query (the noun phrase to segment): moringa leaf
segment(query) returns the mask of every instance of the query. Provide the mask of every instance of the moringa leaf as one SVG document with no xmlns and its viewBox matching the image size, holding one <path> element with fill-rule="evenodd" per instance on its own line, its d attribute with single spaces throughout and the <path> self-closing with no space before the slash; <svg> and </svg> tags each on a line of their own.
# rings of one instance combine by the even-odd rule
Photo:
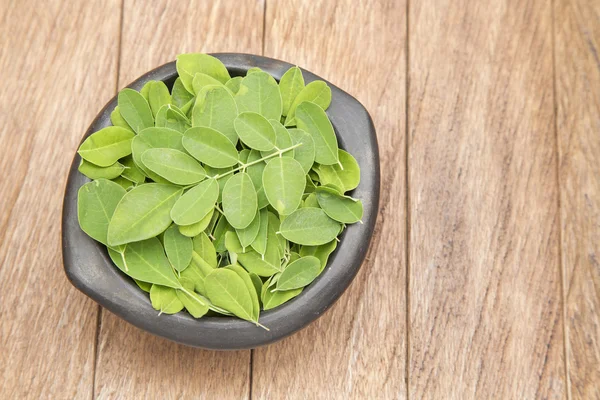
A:
<svg viewBox="0 0 600 400">
<path fill-rule="evenodd" d="M 188 92 L 193 93 L 193 79 L 196 73 L 203 73 L 212 77 L 224 84 L 230 79 L 229 73 L 221 61 L 214 57 L 206 54 L 194 53 L 178 55 L 176 61 L 176 68 L 183 85 Z"/>
<path fill-rule="evenodd" d="M 222 86 L 213 86 L 205 86 L 199 93 L 192 111 L 192 127 L 200 126 L 212 128 L 218 131 L 227 137 L 234 145 L 237 143 L 238 137 L 234 125 L 234 121 L 238 114 L 237 105 L 231 93 Z"/>
<path fill-rule="evenodd" d="M 188 312 L 195 318 L 199 318 L 206 314 L 209 309 L 208 302 L 201 296 L 194 292 L 194 283 L 189 279 L 184 278 L 180 278 L 180 282 L 185 290 L 177 290 L 177 295 L 179 299 L 183 304 Z"/>
<path fill-rule="evenodd" d="M 305 86 L 303 75 L 301 70 L 296 66 L 287 70 L 280 80 L 279 87 L 282 99 L 282 115 L 287 116 L 296 97 L 301 93 Z"/>
<path fill-rule="evenodd" d="M 256 237 L 252 243 L 251 242 L 251 247 L 257 252 L 262 255 L 264 255 L 266 251 L 267 240 L 268 228 L 268 212 L 266 208 L 259 210 L 259 226 L 258 231 Z"/>
<path fill-rule="evenodd" d="M 298 128 L 303 130 L 310 134 L 315 144 L 315 161 L 324 165 L 330 165 L 338 163 L 338 145 L 336 136 L 332 125 L 322 108 L 315 104 L 308 102 L 304 102 L 297 107 L 296 116 Z"/>
<path fill-rule="evenodd" d="M 184 113 L 178 108 L 174 105 L 170 104 L 164 104 L 158 111 L 155 117 L 155 126 L 167 128 L 175 130 L 183 134 L 186 130 L 190 128 L 191 126 L 190 122 Z"/>
<path fill-rule="evenodd" d="M 331 253 L 336 249 L 337 245 L 337 240 L 333 240 L 330 242 L 322 245 L 316 246 L 301 246 L 299 253 L 301 257 L 309 256 L 313 256 L 317 257 L 320 261 L 320 273 L 326 267 L 328 259 Z"/>
<path fill-rule="evenodd" d="M 150 298 L 153 308 L 165 314 L 174 314 L 179 312 L 184 309 L 184 305 L 177 294 L 177 290 L 171 287 L 154 284 L 150 290 Z"/>
<path fill-rule="evenodd" d="M 198 235 L 204 231 L 208 226 L 212 218 L 214 211 L 214 207 L 209 213 L 198 222 L 193 224 L 185 225 L 179 225 L 178 228 L 181 234 L 188 237 L 194 237 Z"/>
<path fill-rule="evenodd" d="M 166 256 L 163 247 L 157 238 L 153 237 L 146 240 L 130 243 L 126 246 L 123 254 L 124 266 L 123 272 L 129 276 L 135 279 L 154 284 L 166 286 L 179 289 L 180 285 Z"/>
<path fill-rule="evenodd" d="M 186 269 L 190 263 L 192 259 L 193 246 L 192 239 L 181 234 L 178 229 L 177 225 L 173 224 L 165 231 L 163 240 L 164 242 L 164 246 L 167 257 L 174 269 L 180 272 Z"/>
<path fill-rule="evenodd" d="M 275 147 L 276 141 L 276 133 L 269 121 L 259 114 L 254 112 L 243 112 L 237 116 L 234 122 L 235 129 L 239 137 L 243 143 L 252 149 L 263 151 L 271 150 Z"/>
<path fill-rule="evenodd" d="M 313 81 L 304 87 L 300 93 L 295 98 L 290 108 L 284 126 L 292 126 L 297 124 L 296 113 L 298 106 L 304 102 L 310 102 L 315 104 L 324 110 L 328 108 L 331 102 L 331 90 L 324 81 Z"/>
<path fill-rule="evenodd" d="M 183 138 L 183 145 L 188 152 L 195 158 L 203 163 L 215 168 L 223 168 L 232 166 L 238 164 L 238 153 L 235 147 L 229 139 L 221 133 L 211 128 L 205 127 L 193 127 L 186 131 Z"/>
<path fill-rule="evenodd" d="M 206 173 L 203 167 L 193 158 L 185 153 L 174 149 L 164 148 L 162 149 L 148 149 L 142 155 L 142 162 L 145 167 L 172 183 L 180 185 L 188 185 L 198 183 L 206 177 Z"/>
<path fill-rule="evenodd" d="M 267 120 L 271 119 L 280 120 L 282 109 L 282 100 L 277 83 L 273 77 L 267 73 L 258 71 L 250 74 L 243 78 L 240 83 L 240 87 L 235 97 L 239 112 L 254 112 L 260 114 Z"/>
<path fill-rule="evenodd" d="M 235 272 L 222 267 L 211 272 L 205 279 L 205 287 L 209 300 L 215 305 L 224 309 L 245 320 L 257 322 L 254 312 L 254 303 L 251 293 L 243 279 Z"/>
<path fill-rule="evenodd" d="M 86 183 L 79 189 L 77 207 L 79 225 L 84 232 L 93 239 L 106 245 L 108 244 L 107 236 L 109 224 L 117 206 L 127 191 L 116 183 L 110 181 L 105 179 L 99 179 L 94 181 Z"/>
<path fill-rule="evenodd" d="M 100 167 L 108 167 L 112 165 L 121 158 L 131 154 L 132 140 L 134 136 L 133 132 L 124 128 L 111 126 L 100 130 L 87 137 L 83 143 L 79 146 L 78 154 L 87 161 Z"/>
<path fill-rule="evenodd" d="M 293 157 L 299 162 L 306 174 L 308 174 L 314 164 L 315 158 L 315 143 L 310 134 L 300 129 L 290 129 L 289 132 L 293 145 L 300 143 L 302 145 L 294 149 Z"/>
<path fill-rule="evenodd" d="M 87 177 L 93 180 L 96 179 L 113 179 L 121 175 L 121 174 L 125 168 L 121 163 L 117 162 L 107 167 L 100 167 L 87 161 L 82 159 L 78 168 L 78 171 Z"/>
<path fill-rule="evenodd" d="M 196 73 L 192 81 L 193 93 L 197 96 L 204 87 L 211 86 L 216 86 L 220 87 L 225 88 L 224 84 L 218 80 L 206 74 L 202 73 Z"/>
<path fill-rule="evenodd" d="M 283 291 L 301 288 L 308 285 L 319 275 L 320 269 L 320 260 L 313 256 L 306 256 L 290 263 L 281 274 L 277 282 L 277 286 L 276 287 L 278 291 Z"/>
<path fill-rule="evenodd" d="M 156 117 L 159 111 L 162 107 L 171 103 L 171 96 L 167 87 L 164 82 L 160 81 L 151 81 L 149 86 L 148 93 L 148 102 L 151 110 L 154 117 Z"/>
<path fill-rule="evenodd" d="M 125 178 L 134 183 L 139 184 L 144 183 L 145 179 L 145 175 L 138 167 L 135 163 L 132 156 L 128 156 L 120 160 L 124 167 L 124 169 L 121 175 Z"/>
<path fill-rule="evenodd" d="M 218 194 L 218 183 L 213 179 L 209 179 L 200 183 L 188 191 L 179 198 L 170 211 L 170 217 L 177 225 L 188 225 L 196 223 L 200 221 L 214 208 Z"/>
<path fill-rule="evenodd" d="M 262 151 L 261 154 L 262 157 L 266 157 L 278 151 L 279 150 L 288 148 L 293 145 L 292 140 L 288 131 L 279 121 L 273 120 L 268 121 L 272 126 L 275 132 L 276 139 L 275 144 L 275 148 L 269 151 Z M 280 156 L 284 157 L 288 157 L 293 158 L 295 150 L 294 149 L 285 152 Z"/>
<path fill-rule="evenodd" d="M 255 287 L 251 278 L 247 271 L 239 265 L 230 265 L 223 268 L 228 269 L 236 273 L 243 280 L 250 295 L 252 302 L 253 316 L 253 320 L 256 321 L 259 319 L 260 310 L 260 306 L 259 299 Z"/>
<path fill-rule="evenodd" d="M 169 148 L 184 151 L 185 150 L 182 144 L 183 135 L 177 131 L 167 128 L 151 127 L 153 128 L 148 128 L 139 133 L 133 140 L 131 144 L 132 154 L 133 161 L 144 174 L 156 182 L 163 183 L 168 183 L 168 181 L 148 169 L 142 162 L 142 154 L 146 151 L 153 148 Z"/>
<path fill-rule="evenodd" d="M 305 174 L 300 164 L 294 158 L 276 157 L 269 161 L 263 173 L 263 185 L 266 196 L 269 202 L 278 213 L 282 215 L 289 215 L 299 207 L 306 184 Z"/>
<path fill-rule="evenodd" d="M 145 98 L 138 92 L 132 89 L 127 88 L 120 91 L 118 95 L 118 104 L 120 112 L 122 116 L 134 132 L 138 133 L 144 129 L 154 126 L 154 117 L 149 105 Z"/>
<path fill-rule="evenodd" d="M 213 244 L 205 233 L 202 233 L 193 239 L 193 251 L 212 268 L 217 268 L 217 256 L 215 248 Z"/>
<path fill-rule="evenodd" d="M 322 185 L 332 185 L 338 188 L 343 192 L 346 192 L 354 189 L 360 184 L 360 168 L 354 157 L 350 154 L 340 149 L 338 152 L 338 156 L 340 165 L 320 165 L 315 169 Z"/>
<path fill-rule="evenodd" d="M 119 109 L 119 108 L 118 104 L 111 113 L 110 115 L 110 119 L 113 126 L 120 127 L 127 129 L 133 132 L 133 130 L 125 120 L 122 116 Z"/>
<path fill-rule="evenodd" d="M 261 298 L 263 306 L 263 310 L 267 310 L 275 308 L 297 296 L 302 292 L 303 288 L 300 288 L 287 291 L 273 291 L 269 289 L 266 283 L 263 286 L 263 290 Z"/>
<path fill-rule="evenodd" d="M 113 182 L 119 185 L 124 189 L 127 191 L 134 187 L 134 183 L 127 179 L 121 176 L 118 177 L 110 180 Z"/>
<path fill-rule="evenodd" d="M 303 245 L 314 246 L 324 244 L 334 239 L 340 233 L 340 224 L 329 217 L 322 209 L 316 208 L 300 208 L 295 211 L 284 220 L 280 228 L 280 232 L 282 236 L 291 242 Z"/>
<path fill-rule="evenodd" d="M 108 245 L 113 246 L 139 241 L 151 238 L 166 230 L 171 223 L 170 212 L 182 193 L 182 189 L 176 186 L 161 184 L 145 184 L 136 187 L 125 194 L 116 208 L 108 228 Z"/>
<path fill-rule="evenodd" d="M 335 191 L 325 186 L 323 186 L 316 189 L 316 196 L 319 205 L 329 217 L 339 222 L 349 224 L 360 222 L 363 214 L 363 207 L 362 202 L 339 194 Z"/>
<path fill-rule="evenodd" d="M 243 229 L 249 226 L 257 213 L 257 197 L 255 189 L 251 179 L 248 174 L 243 171 L 232 176 L 227 182 L 224 187 L 222 204 L 224 213 L 230 225 L 236 229 Z"/>
<path fill-rule="evenodd" d="M 230 91 L 234 96 L 239 90 L 241 82 L 243 78 L 238 76 L 239 77 L 234 77 L 227 81 L 225 85 Z"/>
<path fill-rule="evenodd" d="M 172 100 L 171 103 L 177 107 L 181 109 L 185 105 L 189 103 L 194 97 L 193 93 L 192 93 L 185 88 L 179 76 L 175 81 L 173 85 L 171 96 Z"/>
<path fill-rule="evenodd" d="M 252 244 L 255 240 L 259 232 L 260 224 L 260 218 L 261 212 L 257 211 L 255 216 L 251 223 L 245 228 L 241 229 L 236 229 L 236 232 L 241 245 L 244 250 Z"/>
</svg>

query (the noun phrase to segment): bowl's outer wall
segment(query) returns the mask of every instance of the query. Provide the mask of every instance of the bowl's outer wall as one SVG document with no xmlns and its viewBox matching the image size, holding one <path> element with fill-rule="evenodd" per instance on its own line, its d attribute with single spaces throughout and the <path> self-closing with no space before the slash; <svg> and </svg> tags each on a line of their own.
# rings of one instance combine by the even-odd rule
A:
<svg viewBox="0 0 600 400">
<path fill-rule="evenodd" d="M 277 341 L 301 329 L 322 315 L 339 297 L 347 288 L 357 273 L 367 253 L 377 218 L 378 210 L 380 178 L 378 146 L 373 123 L 367 111 L 356 99 L 329 83 L 332 90 L 332 102 L 327 112 L 338 135 L 340 146 L 355 156 L 361 168 L 361 181 L 353 196 L 362 200 L 364 207 L 363 224 L 353 224 L 346 229 L 336 250 L 330 258 L 329 264 L 320 276 L 297 297 L 278 308 L 261 313 L 260 322 L 271 329 L 267 331 L 243 320 L 226 317 L 207 317 L 196 320 L 186 313 L 157 316 L 157 312 L 152 307 L 146 293 L 142 292 L 133 282 L 113 266 L 104 246 L 87 236 L 79 227 L 77 215 L 77 193 L 80 187 L 89 180 L 76 170 L 81 158 L 76 155 L 71 166 L 67 184 L 63 208 L 62 235 L 63 260 L 66 273 L 72 284 L 107 309 L 140 328 L 155 334 L 187 345 L 220 350 L 253 348 Z M 257 66 L 279 79 L 292 64 L 264 57 L 242 54 L 213 54 L 226 65 L 232 75 L 241 75 L 250 68 Z M 177 76 L 175 62 L 170 62 L 148 73 L 128 86 L 138 91 L 148 80 L 161 80 L 171 84 Z M 117 104 L 116 96 L 100 112 L 89 128 L 84 137 L 110 125 L 110 113 Z M 321 78 L 303 69 L 306 83 Z"/>
</svg>

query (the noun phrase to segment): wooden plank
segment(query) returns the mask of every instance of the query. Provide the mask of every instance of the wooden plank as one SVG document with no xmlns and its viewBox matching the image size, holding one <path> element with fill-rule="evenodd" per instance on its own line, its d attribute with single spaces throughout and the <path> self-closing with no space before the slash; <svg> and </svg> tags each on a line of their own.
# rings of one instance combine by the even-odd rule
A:
<svg viewBox="0 0 600 400">
<path fill-rule="evenodd" d="M 62 270 L 60 239 L 60 226 L 63 191 L 70 163 L 83 133 L 95 115 L 115 90 L 118 54 L 115 45 L 119 31 L 119 0 L 70 1 L 68 8 L 61 0 L 46 0 L 41 9 L 37 0 L 3 1 L 0 7 L 0 67 L 3 78 L 0 101 L 2 155 L 0 161 L 0 315 L 0 399 L 46 398 L 63 399 L 91 398 L 93 387 L 94 348 L 98 307 L 69 284 Z"/>
<path fill-rule="evenodd" d="M 410 219 L 409 252 L 410 300 L 409 398 L 478 398 L 564 398 L 565 392 L 561 282 L 559 259 L 559 223 L 556 143 L 554 127 L 551 10 L 546 1 L 499 0 L 492 2 L 473 2 L 465 0 L 430 0 L 410 2 L 409 28 L 409 211 Z"/>
<path fill-rule="evenodd" d="M 249 397 L 250 361 L 250 351 L 225 353 L 204 351 L 179 345 L 143 332 L 104 310 L 102 314 L 95 392 L 98 398 L 166 398 L 197 398 L 240 399 Z M 142 0 L 126 0 L 124 8 L 119 87 L 123 86 L 152 68 L 174 59 L 177 54 L 185 52 L 218 52 L 222 51 L 260 53 L 262 46 L 263 5 L 261 1 L 221 1 L 196 3 L 192 6 L 188 3 L 176 1 L 155 1 L 150 4 Z"/>
<path fill-rule="evenodd" d="M 255 350 L 253 364 L 253 398 L 340 398 L 398 398 L 406 393 L 404 369 L 405 363 L 405 154 L 404 130 L 405 124 L 405 1 L 372 1 L 361 6 L 352 1 L 268 1 L 265 40 L 265 55 L 295 63 L 316 73 L 357 97 L 371 113 L 378 133 L 382 166 L 381 214 L 369 256 L 351 287 L 333 308 L 314 324 L 280 343 Z"/>
<path fill-rule="evenodd" d="M 567 362 L 569 374 L 571 399 L 600 398 L 600 178 L 600 167 L 598 160 L 600 149 L 600 2 L 592 0 L 559 0 L 554 3 L 556 89 L 559 160 L 562 254 L 565 282 Z"/>
</svg>

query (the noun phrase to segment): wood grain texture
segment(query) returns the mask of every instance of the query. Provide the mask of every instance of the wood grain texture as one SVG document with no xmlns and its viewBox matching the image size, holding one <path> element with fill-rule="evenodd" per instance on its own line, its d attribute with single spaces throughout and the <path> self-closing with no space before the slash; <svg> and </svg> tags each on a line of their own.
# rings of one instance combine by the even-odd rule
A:
<svg viewBox="0 0 600 400">
<path fill-rule="evenodd" d="M 554 2 L 556 88 L 557 108 L 557 126 L 559 153 L 561 200 L 562 262 L 564 270 L 565 286 L 567 358 L 569 372 L 571 399 L 600 399 L 600 165 L 598 160 L 600 150 L 600 2 L 592 0 L 558 0 Z"/>
<path fill-rule="evenodd" d="M 265 40 L 265 55 L 295 63 L 314 72 L 357 97 L 371 113 L 378 135 L 382 165 L 381 212 L 370 252 L 353 284 L 332 309 L 308 328 L 279 343 L 254 351 L 253 374 L 253 399 L 305 399 L 394 398 L 403 397 L 406 392 L 404 369 L 405 355 L 405 171 L 404 135 L 405 119 L 405 2 L 401 1 L 324 1 L 268 1 Z"/>
<path fill-rule="evenodd" d="M 179 345 L 146 333 L 121 320 L 109 312 L 103 311 L 100 331 L 98 360 L 96 372 L 95 393 L 98 398 L 111 398 L 144 399 L 159 395 L 164 399 L 187 398 L 228 399 L 249 398 L 250 360 L 250 350 L 230 353 L 205 351 Z M 260 53 L 262 46 L 263 1 L 154 1 L 150 7 L 146 1 L 125 0 L 124 6 L 119 87 L 123 87 L 147 71 L 173 59 L 178 54 L 186 52 L 237 52 Z"/>
<path fill-rule="evenodd" d="M 566 390 L 563 351 L 563 334 L 559 248 L 559 224 L 556 141 L 554 127 L 551 10 L 543 0 L 525 2 L 506 0 L 487 2 L 432 0 L 411 3 L 409 19 L 409 198 L 410 232 L 409 240 L 410 314 L 409 398 L 488 399 L 564 398 Z"/>
<path fill-rule="evenodd" d="M 90 121 L 114 92 L 118 54 L 117 43 L 119 28 L 119 0 L 104 1 L 96 0 L 73 2 L 67 8 L 61 0 L 44 1 L 43 9 L 36 0 L 0 1 L 0 69 L 3 79 L 0 89 L 0 140 L 2 152 L 0 159 L 0 334 L 0 399 L 89 399 L 92 395 L 97 306 L 69 284 L 63 271 L 60 242 L 61 207 L 67 173 L 75 150 Z"/>
</svg>

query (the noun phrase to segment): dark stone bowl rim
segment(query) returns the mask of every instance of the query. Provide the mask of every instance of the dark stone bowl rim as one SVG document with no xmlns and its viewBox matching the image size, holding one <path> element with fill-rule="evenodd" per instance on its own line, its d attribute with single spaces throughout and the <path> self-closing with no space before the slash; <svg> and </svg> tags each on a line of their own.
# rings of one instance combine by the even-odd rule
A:
<svg viewBox="0 0 600 400">
<path fill-rule="evenodd" d="M 355 98 L 328 82 L 332 90 L 332 103 L 327 112 L 336 130 L 341 147 L 353 154 L 361 166 L 361 183 L 352 195 L 361 199 L 364 205 L 363 224 L 353 224 L 346 229 L 336 250 L 329 259 L 329 264 L 320 276 L 297 297 L 281 306 L 261 313 L 260 322 L 271 329 L 266 331 L 248 322 L 228 317 L 209 317 L 195 319 L 185 312 L 158 317 L 147 296 L 134 282 L 112 265 L 105 248 L 82 232 L 77 221 L 77 192 L 80 186 L 89 180 L 76 170 L 81 158 L 76 154 L 71 165 L 64 198 L 62 222 L 62 244 L 64 269 L 68 278 L 75 287 L 110 311 L 136 326 L 156 335 L 190 346 L 223 350 L 249 349 L 275 342 L 307 326 L 333 305 L 354 279 L 367 253 L 376 222 L 378 211 L 380 178 L 378 146 L 374 127 L 368 112 Z M 270 73 L 278 80 L 292 64 L 266 57 L 235 53 L 214 54 L 226 65 L 232 76 L 241 75 L 251 67 L 258 67 Z M 143 75 L 127 87 L 139 90 L 148 80 L 161 80 L 171 84 L 177 76 L 175 62 L 170 62 Z M 118 103 L 115 95 L 96 117 L 82 139 L 110 124 L 110 113 Z M 320 78 L 309 71 L 302 70 L 307 83 Z"/>
</svg>

